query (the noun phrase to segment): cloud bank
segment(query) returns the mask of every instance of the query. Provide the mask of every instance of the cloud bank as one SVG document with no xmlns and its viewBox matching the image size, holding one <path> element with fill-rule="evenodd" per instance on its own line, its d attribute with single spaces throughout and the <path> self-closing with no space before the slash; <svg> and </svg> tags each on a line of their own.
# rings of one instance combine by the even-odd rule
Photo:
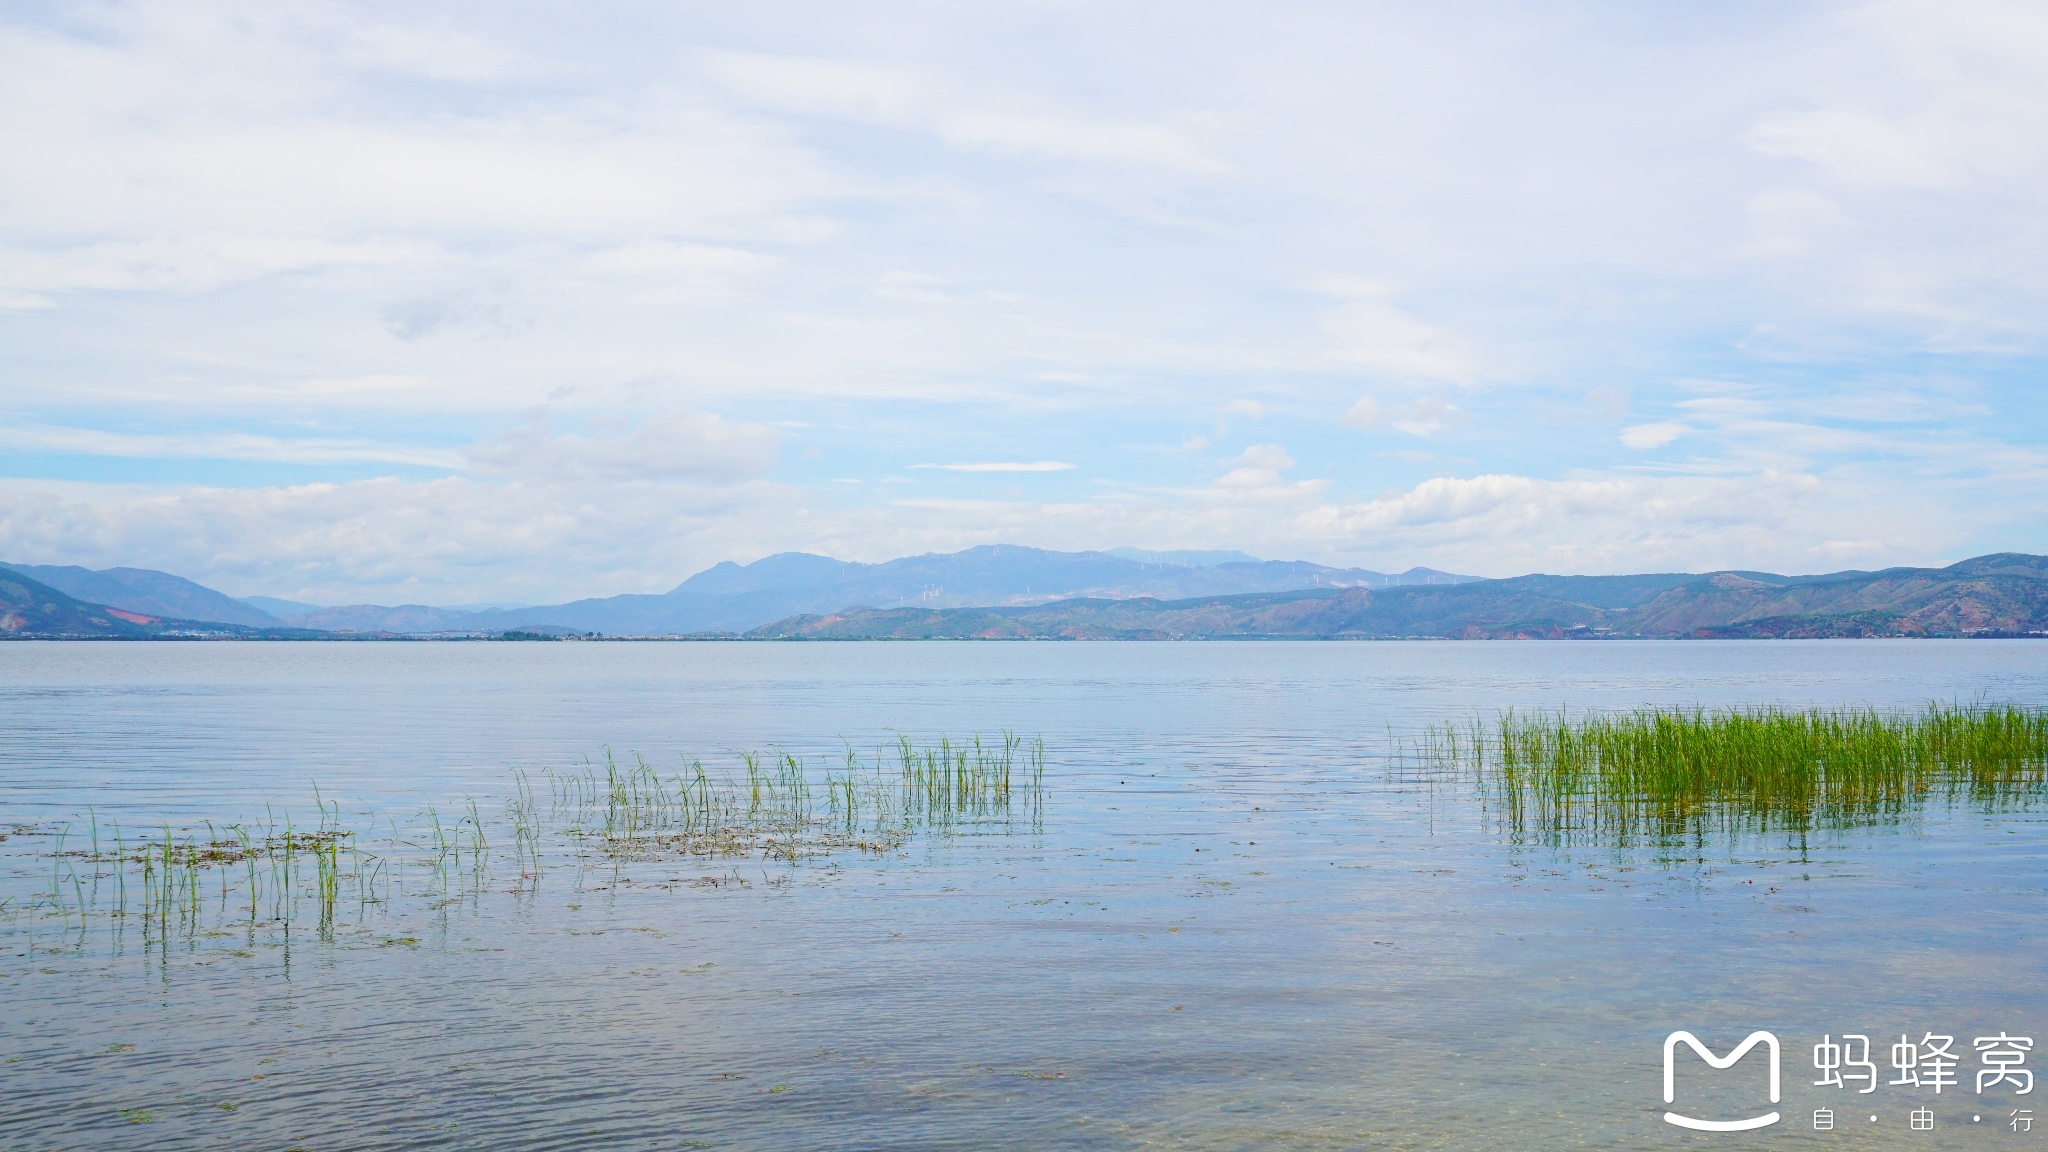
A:
<svg viewBox="0 0 2048 1152">
<path fill-rule="evenodd" d="M 238 591 L 311 599 L 528 600 L 666 588 L 705 564 L 796 547 L 865 559 L 1000 540 L 1053 547 L 1221 548 L 1401 568 L 1417 562 L 1475 572 L 1930 563 L 1995 549 L 2048 550 L 2039 491 L 2048 417 L 2038 398 L 2048 299 L 2048 16 L 1997 0 L 1806 3 L 1679 12 L 1631 5 L 1143 5 L 1050 11 L 1036 5 L 618 9 L 397 5 L 366 0 L 109 2 L 0 13 L 0 558 L 167 568 Z"/>
</svg>

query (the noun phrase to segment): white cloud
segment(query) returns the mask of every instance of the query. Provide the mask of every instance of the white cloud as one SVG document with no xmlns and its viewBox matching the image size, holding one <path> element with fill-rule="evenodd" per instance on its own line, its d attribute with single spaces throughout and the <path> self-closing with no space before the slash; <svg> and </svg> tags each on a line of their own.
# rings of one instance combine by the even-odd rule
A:
<svg viewBox="0 0 2048 1152">
<path fill-rule="evenodd" d="M 140 459 L 207 459 L 299 464 L 391 463 L 438 469 L 458 468 L 464 458 L 456 451 L 365 440 L 312 437 L 282 437 L 244 433 L 148 434 L 42 425 L 0 426 L 0 446 L 23 452 Z"/>
<path fill-rule="evenodd" d="M 1944 511 L 1962 491 L 1990 493 L 2000 482 L 1929 485 L 1856 468 L 1828 474 L 1762 469 L 1729 476 L 1598 476 L 1553 481 L 1510 473 L 1437 478 L 1363 502 L 1332 501 L 1321 488 L 1296 485 L 1186 493 L 1178 499 L 1062 504 L 994 501 L 918 501 L 913 519 L 897 520 L 882 510 L 855 514 L 835 523 L 826 550 L 863 559 L 1002 541 L 1058 547 L 1114 547 L 1117 540 L 1144 539 L 1160 547 L 1198 547 L 1228 540 L 1262 555 L 1293 556 L 1386 569 L 1418 564 L 1467 573 L 1697 571 L 1734 567 L 1810 573 L 1840 567 L 1849 544 L 1894 562 L 1939 563 L 2000 517 L 1989 509 L 1958 519 Z"/>
<path fill-rule="evenodd" d="M 1244 548 L 1275 554 L 1382 548 L 1445 567 L 1600 564 L 1610 534 L 1654 562 L 1786 564 L 1790 538 L 1911 560 L 1960 536 L 1946 524 L 1998 524 L 2002 547 L 2035 539 L 2011 504 L 1968 478 L 1995 473 L 2014 492 L 2039 478 L 2034 392 L 2048 312 L 2048 15 L 2032 3 L 1921 0 L 1584 21 L 1526 4 L 1450 9 L 1107 7 L 1048 18 L 1005 9 L 594 7 L 570 19 L 514 6 L 489 18 L 441 5 L 113 0 L 11 8 L 0 20 L 0 363 L 13 457 L 69 453 L 66 475 L 135 475 L 100 458 L 269 461 L 359 476 L 365 462 L 453 470 L 460 480 L 280 489 L 17 489 L 53 516 L 24 537 L 47 557 L 210 570 L 208 551 L 153 532 L 145 506 L 256 565 L 237 516 L 292 544 L 283 568 L 368 587 L 403 568 L 479 600 L 656 586 L 686 564 L 807 546 L 870 558 L 983 541 Z M 994 425 L 1014 444 L 1058 444 L 1111 499 L 918 513 L 885 503 L 871 453 L 946 462 Z M 1299 417 L 1352 402 L 1346 426 L 1458 442 L 1449 466 L 1514 477 L 1358 500 L 1414 470 Z M 801 417 L 830 448 L 831 500 L 769 484 L 781 432 Z M 1202 412 L 1292 445 L 1316 478 L 1297 479 L 1283 449 L 1199 471 L 1231 431 L 1175 423 Z M 424 413 L 450 442 L 509 427 L 466 450 L 281 429 L 408 428 Z M 472 514 L 492 531 L 595 559 L 506 550 L 448 518 Z M 1491 494 L 1489 511 L 1410 520 L 1418 508 Z M 1683 431 L 1684 462 L 1632 454 Z M 1622 427 L 1629 405 L 1675 418 Z"/>
<path fill-rule="evenodd" d="M 1470 383 L 1475 369 L 1450 332 L 1428 324 L 1391 302 L 1392 286 L 1346 276 L 1326 281 L 1325 289 L 1343 301 L 1323 311 L 1322 322 L 1340 358 L 1376 373 L 1408 379 Z"/>
<path fill-rule="evenodd" d="M 965 110 L 941 115 L 936 126 L 941 137 L 952 144 L 1001 154 L 1101 164 L 1152 166 L 1201 174 L 1215 174 L 1227 170 L 1223 163 L 1203 151 L 1185 132 L 1159 124 L 1109 122 L 1072 113 L 1050 112 L 1029 113 Z"/>
<path fill-rule="evenodd" d="M 23 452 L 140 459 L 203 459 L 295 464 L 383 463 L 520 478 L 531 483 L 581 483 L 595 481 L 684 482 L 717 485 L 761 478 L 773 467 L 783 432 L 771 427 L 729 420 L 714 414 L 678 410 L 650 413 L 628 428 L 609 420 L 611 435 L 556 433 L 544 416 L 458 450 L 381 441 L 310 436 L 288 437 L 242 433 L 139 433 L 43 425 L 0 425 L 0 447 Z M 987 470 L 1046 470 L 1044 466 L 995 466 Z"/>
<path fill-rule="evenodd" d="M 1619 437 L 1622 444 L 1628 448 L 1642 450 L 1664 447 L 1691 431 L 1689 426 L 1679 420 L 1635 425 L 1624 428 Z"/>
<path fill-rule="evenodd" d="M 1753 236 L 1750 247 L 1761 255 L 1785 257 L 1809 257 L 1822 253 L 1830 246 L 1853 238 L 1854 224 L 1833 200 L 1809 189 L 1783 187 L 1760 194 L 1748 204 Z"/>
<path fill-rule="evenodd" d="M 1783 115 L 1763 122 L 1750 134 L 1749 143 L 1763 154 L 1808 160 L 1839 177 L 1854 182 L 1912 188 L 1939 188 L 1952 184 L 1955 175 L 1929 154 L 1928 141 L 1916 139 L 1909 129 L 1868 114 L 1843 109 Z"/>
<path fill-rule="evenodd" d="M 1075 468 L 1073 463 L 1053 461 L 1037 461 L 1033 462 L 983 462 L 913 465 L 914 468 L 932 468 L 963 473 L 1035 473 L 1065 471 Z"/>
<path fill-rule="evenodd" d="M 766 271 L 779 263 L 775 258 L 737 247 L 664 239 L 649 239 L 605 248 L 590 254 L 583 266 L 592 273 L 633 276 L 682 277 L 691 280 L 720 284 Z"/>
<path fill-rule="evenodd" d="M 899 270 L 886 273 L 877 279 L 874 288 L 876 294 L 886 299 L 932 303 L 958 301 L 962 295 L 946 278 L 932 274 Z"/>
<path fill-rule="evenodd" d="M 1348 426 L 1364 428 L 1373 427 L 1387 422 L 1390 418 L 1389 410 L 1373 397 L 1369 395 L 1360 398 L 1341 416 L 1341 422 Z"/>
<path fill-rule="evenodd" d="M 320 30 L 340 43 L 342 54 L 362 64 L 405 75 L 452 81 L 492 81 L 516 74 L 520 68 L 533 66 L 506 46 L 450 26 L 444 19 L 406 25 L 362 20 L 355 14 L 332 9 L 307 9 L 329 17 Z"/>
<path fill-rule="evenodd" d="M 83 243 L 75 246 L 34 248 L 19 246 L 0 248 L 0 287 L 41 293 L 87 290 L 197 292 L 284 272 L 318 268 L 392 265 L 429 258 L 435 250 L 429 242 L 377 240 L 357 243 L 284 235 L 212 233 L 169 237 Z"/>
<path fill-rule="evenodd" d="M 1233 462 L 1248 467 L 1275 470 L 1289 470 L 1296 466 L 1297 461 L 1280 444 L 1258 444 L 1247 447 Z"/>
<path fill-rule="evenodd" d="M 239 595 L 266 593 L 326 602 L 467 602 L 493 598 L 536 602 L 589 594 L 665 591 L 684 576 L 744 547 L 740 523 L 799 514 L 800 506 L 789 491 L 757 483 L 703 487 L 643 482 L 591 485 L 492 483 L 449 477 L 435 481 L 372 480 L 275 488 L 189 488 L 0 482 L 0 554 L 25 563 L 55 556 L 96 567 L 143 562 Z"/>
<path fill-rule="evenodd" d="M 1341 416 L 1341 422 L 1348 426 L 1360 428 L 1387 426 L 1416 437 L 1427 437 L 1447 429 L 1460 410 L 1439 397 L 1422 397 L 1405 404 L 1386 405 L 1369 395 L 1360 398 Z"/>
<path fill-rule="evenodd" d="M 518 101 L 460 115 L 417 114 L 389 101 L 350 98 L 358 70 L 442 63 L 440 80 L 485 83 L 534 79 L 540 65 L 425 17 L 407 25 L 364 20 L 338 4 L 332 27 L 309 27 L 298 12 L 243 19 L 215 4 L 169 2 L 159 5 L 101 7 L 91 35 L 0 25 L 0 106 L 38 114 L 0 116 L 0 287 L 31 291 L 199 289 L 311 268 L 424 262 L 493 234 L 593 241 L 637 233 L 728 233 L 779 213 L 813 173 L 800 151 L 727 115 L 648 102 L 621 118 L 618 109 L 571 101 L 543 109 Z M 339 54 L 322 50 L 338 32 L 349 45 Z"/>
<path fill-rule="evenodd" d="M 940 85 L 900 68 L 813 57 L 723 51 L 707 54 L 712 77 L 757 105 L 809 116 L 829 117 L 928 132 L 955 148 L 1026 158 L 1118 166 L 1150 166 L 1208 175 L 1225 171 L 1228 166 L 1204 150 L 1185 130 L 1168 124 L 1106 118 L 1047 106 L 1043 101 L 1007 102 L 957 87 Z"/>
<path fill-rule="evenodd" d="M 1247 448 L 1230 463 L 1234 466 L 1214 482 L 1219 489 L 1234 490 L 1269 490 L 1281 488 L 1284 484 L 1281 473 L 1296 467 L 1297 462 L 1280 444 L 1256 444 Z"/>
<path fill-rule="evenodd" d="M 904 69 L 826 58 L 720 50 L 704 53 L 709 76 L 753 105 L 807 115 L 892 124 L 912 123 L 935 99 L 927 83 Z"/>
<path fill-rule="evenodd" d="M 772 427 L 732 421 L 715 414 L 677 410 L 651 413 L 630 430 L 613 436 L 587 436 L 577 433 L 554 434 L 544 418 L 482 440 L 467 452 L 471 465 L 480 472 L 518 477 L 530 483 L 647 482 L 684 482 L 718 485 L 763 477 L 772 468 L 783 434 Z"/>
<path fill-rule="evenodd" d="M 476 338 L 500 337 L 528 331 L 538 322 L 534 310 L 513 291 L 500 287 L 461 289 L 425 294 L 393 303 L 383 310 L 384 327 L 395 337 L 404 341 L 415 341 L 440 335 L 456 334 Z"/>
<path fill-rule="evenodd" d="M 1845 337 L 1840 329 L 1854 325 L 1861 343 L 1951 351 L 2037 346 L 2044 336 L 2041 306 L 2048 293 L 2048 241 L 2032 228 L 2048 201 L 2048 18 L 2037 5 L 1996 0 L 1881 0 L 1833 12 L 1802 55 L 1788 60 L 1787 85 L 1742 136 L 1747 144 L 1802 187 L 1764 190 L 1752 200 L 1753 249 L 1782 261 L 1768 275 L 1798 301 L 1768 326 L 1771 339 L 1800 349 Z"/>
</svg>

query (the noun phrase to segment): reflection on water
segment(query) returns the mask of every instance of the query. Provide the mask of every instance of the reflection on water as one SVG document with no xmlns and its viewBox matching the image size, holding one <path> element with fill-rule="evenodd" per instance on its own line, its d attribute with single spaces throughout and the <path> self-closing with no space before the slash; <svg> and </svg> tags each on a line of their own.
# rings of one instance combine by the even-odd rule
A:
<svg viewBox="0 0 2048 1152">
<path fill-rule="evenodd" d="M 1932 699 L 2048 705 L 2048 644 L 0 645 L 0 1146 L 25 1149 L 1642 1148 L 1699 1144 L 1763 1150 L 1822 1138 L 1800 1127 L 1821 1106 L 1858 1124 L 1836 1131 L 1842 1147 L 1965 1147 L 2029 1097 L 1883 1087 L 1853 1104 L 1800 1063 L 1824 1035 L 1971 1037 L 2048 1029 L 2047 829 L 2030 799 L 2039 755 L 1974 775 L 1955 753 L 1871 772 L 1861 792 L 1810 749 L 1883 734 L 1822 717 L 1799 738 L 1820 744 L 1656 793 L 1647 757 L 1624 773 L 1626 741 L 1574 760 L 1540 742 L 1452 769 L 1416 761 L 1415 737 L 1510 710 L 1707 709 L 1677 744 L 1755 734 L 1712 723 L 1716 708 L 1875 709 L 1884 724 Z M 1660 1044 L 1674 1028 L 1718 1050 L 1768 1027 L 1784 1040 L 1786 1121 L 1772 1132 L 1689 1137 L 1661 1121 Z M 1013 749 L 1007 811 L 982 760 L 919 756 L 925 800 L 879 797 L 876 748 L 902 787 L 898 735 L 1012 731 L 1045 738 L 1042 787 L 1029 805 Z M 956 818 L 920 819 L 903 837 L 878 836 L 886 812 L 923 811 L 932 788 L 954 791 Z M 119 886 L 160 913 L 143 948 L 140 916 L 112 918 Z M 1741 808 L 1741 782 L 1776 779 L 1782 795 Z M 1742 1115 L 1745 1101 L 1706 1099 L 1695 1115 Z M 1935 1128 L 1909 1132 L 1907 1110 L 1927 1107 Z"/>
<path fill-rule="evenodd" d="M 1896 823 L 1919 815 L 1929 803 L 1967 803 L 1986 814 L 2029 810 L 2048 783 L 2048 711 L 2015 707 L 1930 706 L 1918 712 L 1758 707 L 1705 711 L 1648 710 L 1576 716 L 1504 712 L 1491 726 L 1475 721 L 1436 728 L 1417 743 L 1421 757 L 1432 769 L 1470 775 L 1511 836 L 1552 845 L 1690 845 L 1757 834 L 1792 834 Z"/>
</svg>

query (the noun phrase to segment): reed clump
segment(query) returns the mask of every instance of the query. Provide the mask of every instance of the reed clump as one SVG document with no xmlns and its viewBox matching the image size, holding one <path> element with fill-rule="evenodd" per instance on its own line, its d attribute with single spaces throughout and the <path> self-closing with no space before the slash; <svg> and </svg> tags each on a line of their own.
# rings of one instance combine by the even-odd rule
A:
<svg viewBox="0 0 2048 1152">
<path fill-rule="evenodd" d="M 1933 803 L 1968 803 L 1994 811 L 2033 803 L 2048 784 L 2048 711 L 2010 707 L 1932 705 L 1919 712 L 1761 707 L 1687 711 L 1647 709 L 1615 713 L 1502 713 L 1491 726 L 1477 721 L 1438 729 L 1424 739 L 1425 758 L 1472 774 L 1488 806 L 1516 835 L 1549 841 L 1623 843 L 1751 832 L 1803 832 L 1902 820 Z"/>
<path fill-rule="evenodd" d="M 666 856 L 760 856 L 785 860 L 846 850 L 883 852 L 899 848 L 921 829 L 954 830 L 963 824 L 1043 818 L 1045 755 L 1044 743 L 1006 733 L 997 741 L 940 739 L 920 746 L 906 735 L 868 756 L 848 746 L 840 763 L 824 769 L 822 781 L 810 761 L 787 751 L 740 753 L 738 770 L 715 774 L 694 757 L 665 772 L 636 752 L 626 764 L 607 749 L 602 766 L 592 763 L 575 773 L 548 773 L 552 807 L 565 836 L 584 850 L 615 859 L 648 859 Z"/>
</svg>

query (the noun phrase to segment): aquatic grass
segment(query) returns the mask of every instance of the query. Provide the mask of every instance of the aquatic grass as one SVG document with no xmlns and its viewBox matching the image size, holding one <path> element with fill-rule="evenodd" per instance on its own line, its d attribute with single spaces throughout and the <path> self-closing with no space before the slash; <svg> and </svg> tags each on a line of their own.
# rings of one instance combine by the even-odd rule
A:
<svg viewBox="0 0 2048 1152">
<path fill-rule="evenodd" d="M 633 862 L 711 857 L 756 858 L 795 868 L 806 858 L 842 852 L 882 853 L 899 849 L 921 831 L 943 836 L 980 824 L 1008 826 L 1023 818 L 1036 828 L 1045 810 L 1045 745 L 1006 734 L 999 743 L 945 738 L 923 745 L 906 738 L 867 757 L 847 746 L 842 766 L 819 774 L 806 757 L 788 749 L 742 752 L 726 773 L 684 756 L 664 770 L 636 751 L 622 757 L 605 748 L 601 765 L 586 758 L 579 772 L 542 769 L 548 803 L 525 770 L 514 770 L 510 794 L 494 805 L 466 796 L 453 824 L 429 803 L 404 826 L 393 820 L 388 852 L 371 852 L 342 819 L 341 804 L 312 787 L 317 822 L 309 828 L 266 801 L 262 822 L 199 820 L 203 829 L 165 825 L 135 841 L 114 820 L 103 840 L 94 810 L 84 814 L 84 846 L 77 846 L 69 822 L 14 829 L 37 860 L 24 891 L 0 893 L 0 909 L 8 912 L 34 953 L 36 925 L 49 920 L 83 940 L 93 917 L 104 919 L 116 954 L 126 925 L 139 924 L 145 950 L 168 956 L 173 944 L 192 951 L 206 934 L 234 924 L 253 942 L 259 928 L 289 940 L 295 927 L 310 923 L 320 939 L 333 941 L 344 927 L 359 928 L 408 893 L 437 908 L 490 891 L 534 892 L 549 869 L 604 861 L 617 878 Z M 500 877 L 493 844 L 510 846 L 512 876 Z M 110 879 L 111 905 L 101 906 L 101 878 Z M 130 874 L 140 887 L 140 901 L 129 899 Z"/>
<path fill-rule="evenodd" d="M 111 824 L 111 837 L 103 842 L 89 825 L 90 849 L 69 847 L 71 824 L 49 827 L 51 878 L 47 891 L 38 893 L 32 904 L 69 932 L 73 919 L 82 944 L 94 914 L 103 916 L 117 942 L 130 918 L 138 918 L 146 947 L 165 947 L 174 938 L 194 939 L 205 927 L 209 869 L 221 882 L 216 922 L 225 918 L 236 887 L 229 874 L 242 864 L 251 925 L 257 921 L 266 878 L 273 901 L 273 919 L 289 926 L 297 898 L 310 895 L 317 903 L 322 931 L 330 930 L 346 873 L 344 860 L 361 860 L 350 832 L 333 825 L 331 817 L 315 832 L 296 831 L 287 815 L 284 835 L 257 839 L 245 826 L 205 822 L 206 836 L 180 835 L 168 825 L 131 847 L 118 823 Z M 314 857 L 314 882 L 306 892 L 295 891 L 302 856 Z M 126 886 L 132 871 L 143 892 L 139 906 L 130 905 Z M 111 901 L 104 909 L 100 903 L 102 877 L 111 879 Z M 93 883 L 88 890 L 79 868 L 89 864 Z"/>
<path fill-rule="evenodd" d="M 999 746 L 974 738 L 957 744 L 947 736 L 928 746 L 900 737 L 893 766 L 880 748 L 870 760 L 846 745 L 843 771 L 826 771 L 821 788 L 813 780 L 809 760 L 785 749 L 739 751 L 737 772 L 720 777 L 708 772 L 701 761 L 685 757 L 679 770 L 665 773 L 636 752 L 624 764 L 612 749 L 605 749 L 602 769 L 587 760 L 581 770 L 559 774 L 547 769 L 553 812 L 567 838 L 584 852 L 616 861 L 665 855 L 729 856 L 755 854 L 792 864 L 802 857 L 847 849 L 883 851 L 896 847 L 921 828 L 951 828 L 961 821 L 1007 821 L 1020 814 L 1042 819 L 1044 798 L 1044 746 L 1007 733 Z M 516 837 L 532 806 L 530 800 L 512 804 Z"/>
<path fill-rule="evenodd" d="M 511 826 L 513 852 L 523 880 L 536 878 L 540 870 L 540 835 L 539 816 L 530 779 L 523 769 L 514 768 L 514 793 L 505 806 L 505 814 Z"/>
<path fill-rule="evenodd" d="M 1791 834 L 1909 820 L 1932 804 L 1967 804 L 1991 812 L 2035 804 L 2048 790 L 2048 711 L 2013 707 L 1932 705 L 1918 712 L 1766 707 L 1590 713 L 1503 713 L 1490 725 L 1476 721 L 1435 729 L 1421 743 L 1424 760 L 1472 776 L 1490 810 L 1516 837 L 1553 843 L 1590 842 L 1622 844 L 1762 833 Z"/>
</svg>

